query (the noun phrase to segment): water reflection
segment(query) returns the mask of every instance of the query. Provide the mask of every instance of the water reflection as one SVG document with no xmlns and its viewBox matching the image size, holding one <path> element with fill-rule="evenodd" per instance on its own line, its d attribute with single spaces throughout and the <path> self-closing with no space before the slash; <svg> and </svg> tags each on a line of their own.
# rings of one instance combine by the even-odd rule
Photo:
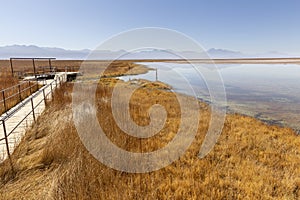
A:
<svg viewBox="0 0 300 200">
<path fill-rule="evenodd" d="M 217 67 L 223 79 L 226 91 L 229 111 L 236 112 L 256 117 L 269 123 L 287 126 L 300 130 L 300 66 L 291 64 L 218 64 Z M 157 69 L 157 76 L 155 70 L 151 71 L 145 74 L 121 77 L 122 80 L 137 79 L 145 79 L 153 81 L 157 79 L 172 86 L 175 91 L 191 95 L 191 90 L 186 88 L 182 81 L 187 80 L 198 97 L 209 102 L 210 98 L 205 82 L 205 79 L 197 72 L 191 64 L 173 63 L 143 63 L 152 68 Z M 217 70 L 210 64 L 201 64 L 201 67 L 211 70 Z"/>
</svg>

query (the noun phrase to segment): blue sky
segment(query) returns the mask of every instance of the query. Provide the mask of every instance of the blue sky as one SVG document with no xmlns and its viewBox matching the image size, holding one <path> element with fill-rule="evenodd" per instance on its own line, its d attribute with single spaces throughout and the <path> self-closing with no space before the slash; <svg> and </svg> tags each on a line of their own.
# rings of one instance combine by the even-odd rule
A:
<svg viewBox="0 0 300 200">
<path fill-rule="evenodd" d="M 120 32 L 135 28 L 148 27 L 160 27 L 172 29 L 182 32 L 193 38 L 205 48 L 221 48 L 240 51 L 247 53 L 257 53 L 271 51 L 277 51 L 300 55 L 300 0 L 286 0 L 282 1 L 270 0 L 192 0 L 188 1 L 180 0 L 84 0 L 51 0 L 47 1 L 39 0 L 0 0 L 0 46 L 18 44 L 33 45 L 74 49 L 96 48 L 102 41 Z"/>
</svg>

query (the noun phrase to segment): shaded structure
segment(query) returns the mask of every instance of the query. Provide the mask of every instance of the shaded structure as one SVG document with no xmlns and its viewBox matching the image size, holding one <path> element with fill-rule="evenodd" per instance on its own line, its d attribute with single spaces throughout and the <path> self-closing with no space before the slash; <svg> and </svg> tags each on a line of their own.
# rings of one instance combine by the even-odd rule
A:
<svg viewBox="0 0 300 200">
<path fill-rule="evenodd" d="M 43 74 L 47 73 L 51 73 L 55 72 L 55 68 L 53 68 L 52 64 L 52 60 L 56 60 L 56 58 L 47 58 L 38 57 L 34 58 L 10 58 L 10 64 L 12 76 L 14 76 L 15 72 L 16 72 L 14 68 L 14 60 L 31 60 L 32 62 L 32 66 L 34 77 L 37 79 L 40 72 Z M 48 66 L 46 66 L 42 67 L 42 70 L 37 70 L 36 61 L 37 60 L 42 61 L 46 61 L 48 62 Z"/>
</svg>

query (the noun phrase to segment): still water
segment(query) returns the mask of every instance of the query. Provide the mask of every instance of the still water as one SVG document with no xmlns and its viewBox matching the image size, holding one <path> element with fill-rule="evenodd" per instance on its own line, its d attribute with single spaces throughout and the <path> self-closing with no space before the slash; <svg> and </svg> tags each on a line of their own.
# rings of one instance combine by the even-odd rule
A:
<svg viewBox="0 0 300 200">
<path fill-rule="evenodd" d="M 209 64 L 198 64 L 196 65 L 176 63 L 139 63 L 158 70 L 152 70 L 145 74 L 125 76 L 119 78 L 127 81 L 130 79 L 146 79 L 152 81 L 158 80 L 171 85 L 174 91 L 196 96 L 201 99 L 210 102 L 210 97 L 205 76 L 195 69 L 199 68 L 201 73 L 202 69 L 210 71 L 215 74 L 219 74 L 223 81 L 227 99 L 228 111 L 244 114 L 255 117 L 272 124 L 276 124 L 284 126 L 288 126 L 300 131 L 300 65 L 286 64 L 219 64 L 215 65 Z M 193 91 L 188 90 L 186 82 L 192 87 Z"/>
</svg>

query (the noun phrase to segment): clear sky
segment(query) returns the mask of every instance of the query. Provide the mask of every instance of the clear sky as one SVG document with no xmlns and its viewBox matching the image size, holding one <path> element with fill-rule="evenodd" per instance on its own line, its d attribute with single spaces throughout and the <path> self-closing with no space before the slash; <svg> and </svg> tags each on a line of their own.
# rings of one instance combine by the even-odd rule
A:
<svg viewBox="0 0 300 200">
<path fill-rule="evenodd" d="M 17 44 L 45 46 L 50 47 L 60 47 L 68 49 L 92 49 L 97 47 L 101 42 L 115 34 L 132 28 L 151 27 L 160 27 L 173 29 L 182 32 L 198 41 L 205 48 L 221 48 L 252 53 L 257 53 L 271 51 L 277 51 L 295 54 L 300 54 L 300 0 L 294 0 L 169 0 L 47 0 L 0 0 L 0 46 Z"/>
</svg>

